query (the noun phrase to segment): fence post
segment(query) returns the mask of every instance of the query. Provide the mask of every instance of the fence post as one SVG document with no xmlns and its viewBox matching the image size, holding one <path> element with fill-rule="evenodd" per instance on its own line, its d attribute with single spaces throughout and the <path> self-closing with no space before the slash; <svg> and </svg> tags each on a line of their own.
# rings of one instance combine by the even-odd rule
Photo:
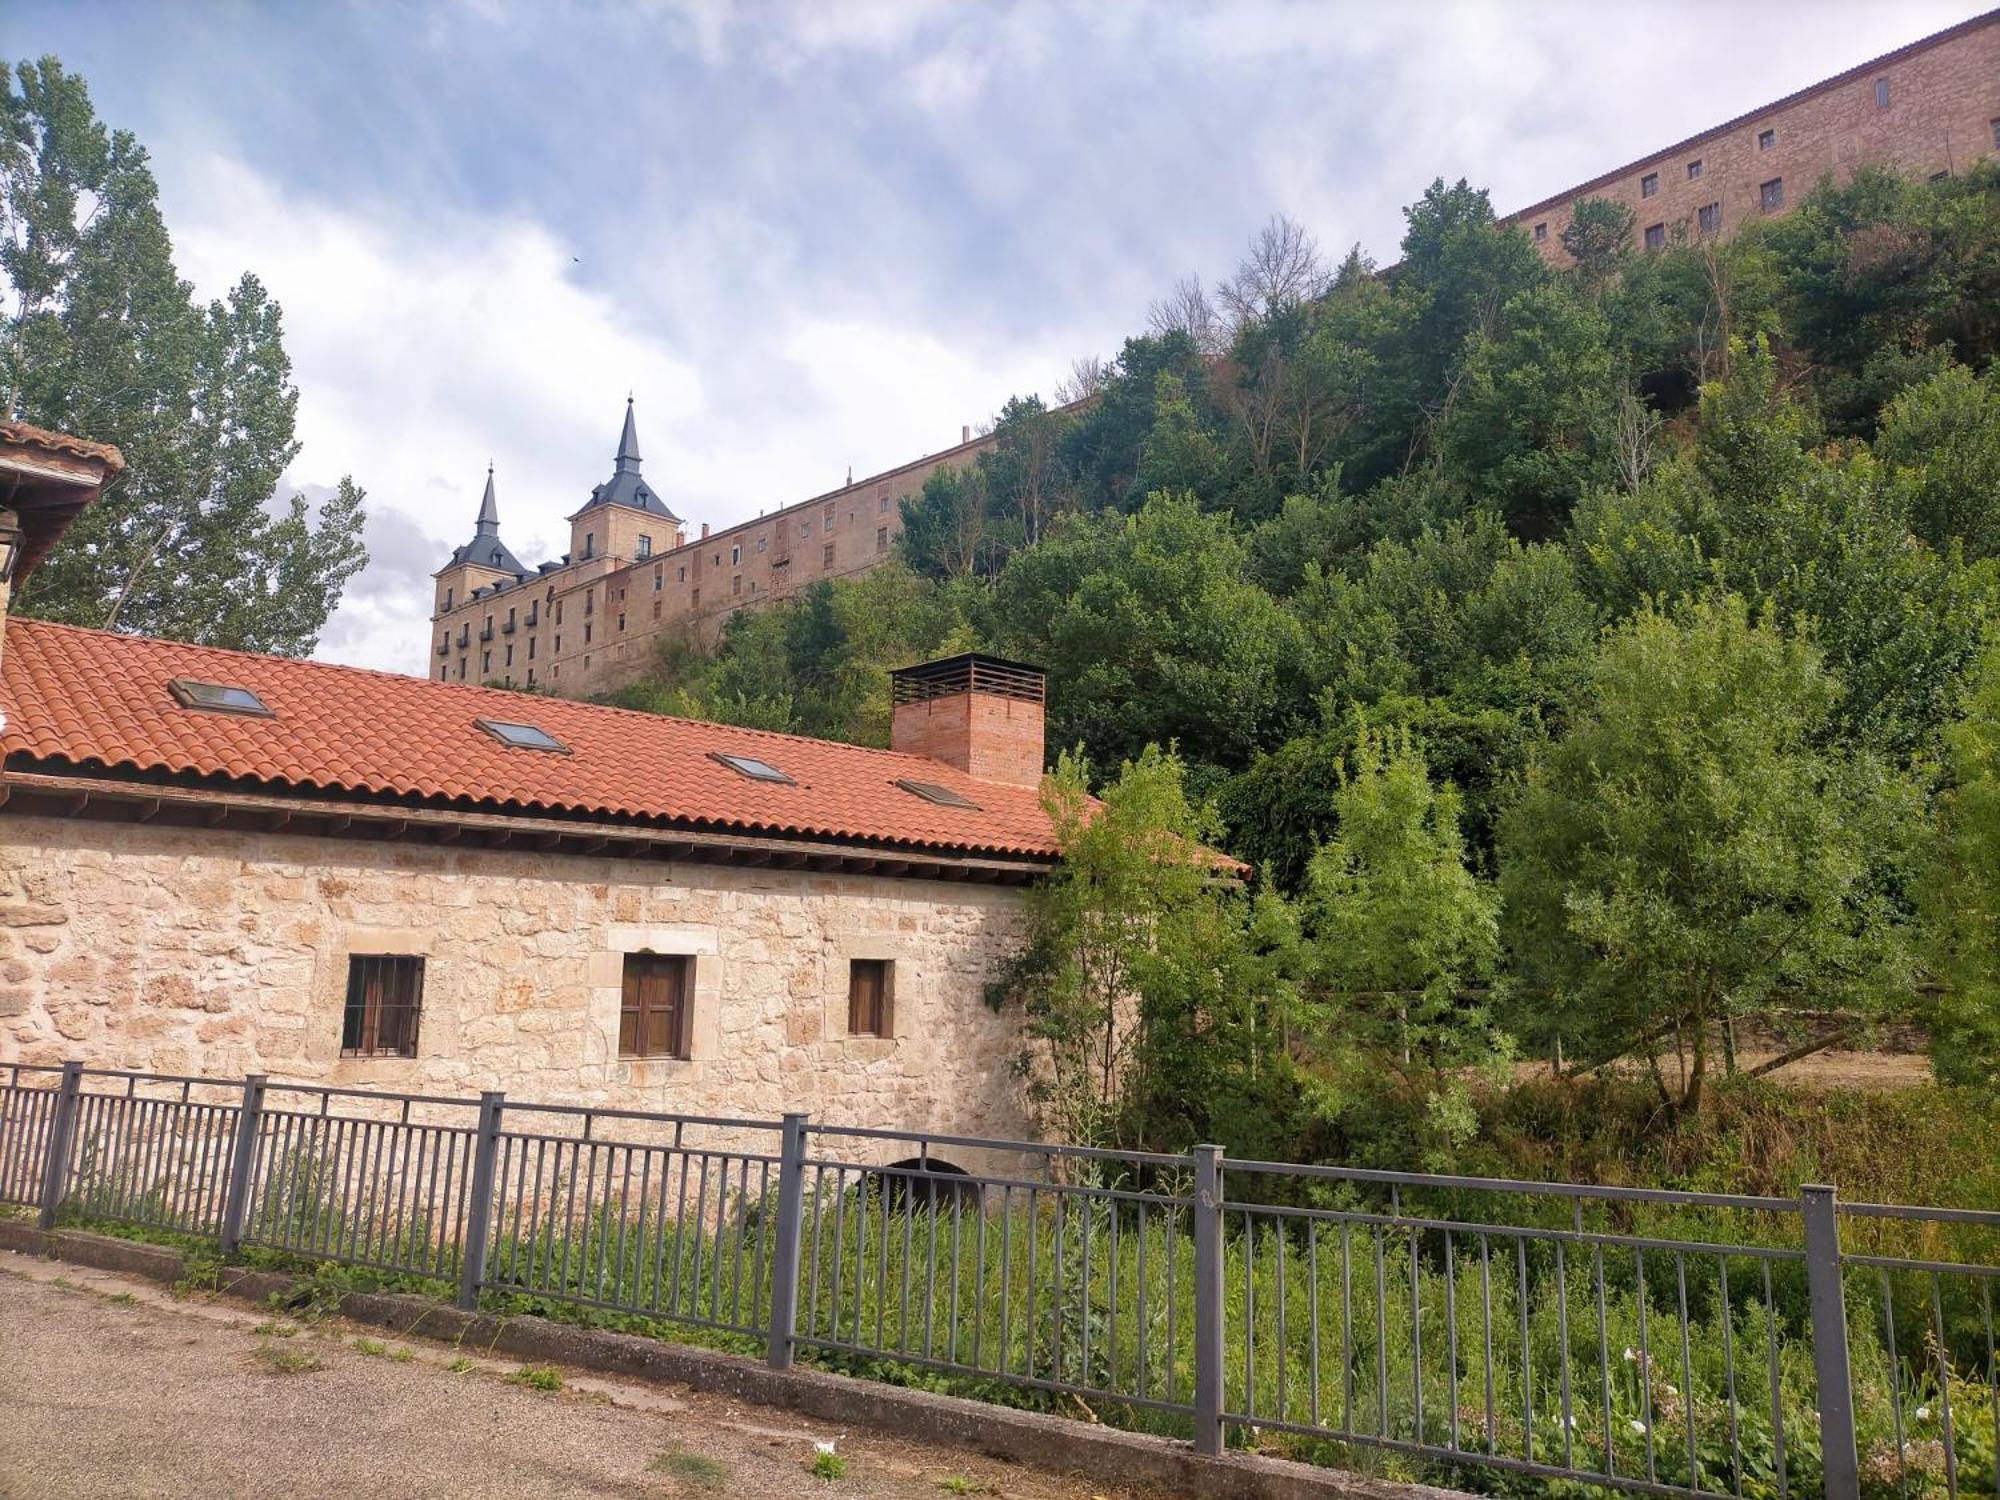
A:
<svg viewBox="0 0 2000 1500">
<path fill-rule="evenodd" d="M 801 1252 L 805 1142 L 808 1117 L 805 1113 L 785 1113 L 783 1120 L 775 1241 L 772 1258 L 772 1282 L 766 1364 L 774 1370 L 788 1369 L 793 1365 L 798 1268 Z"/>
<path fill-rule="evenodd" d="M 1829 1500 L 1857 1500 L 1859 1493 L 1857 1441 L 1854 1424 L 1848 1342 L 1835 1187 L 1811 1185 L 1801 1188 L 1801 1196 L 1813 1350 L 1815 1360 L 1825 1497 Z"/>
<path fill-rule="evenodd" d="M 80 1061 L 64 1062 L 48 1139 L 42 1177 L 39 1226 L 44 1232 L 55 1228 L 58 1208 L 65 1194 L 74 1141 L 83 1066 Z"/>
<path fill-rule="evenodd" d="M 457 1307 L 474 1311 L 485 1272 L 492 1216 L 495 1167 L 505 1093 L 498 1091 L 483 1091 L 481 1097 L 480 1112 L 475 1139 L 467 1217 L 463 1233 Z"/>
<path fill-rule="evenodd" d="M 1199 1454 L 1214 1456 L 1222 1453 L 1224 1381 L 1223 1335 L 1225 1318 L 1224 1243 L 1222 1172 L 1223 1147 L 1200 1144 L 1192 1149 L 1195 1180 L 1192 1214 L 1194 1245 L 1195 1342 L 1194 1449 Z"/>
<path fill-rule="evenodd" d="M 220 1249 L 224 1257 L 233 1256 L 242 1246 L 256 1147 L 260 1134 L 267 1075 L 252 1074 L 245 1077 L 225 1196 Z"/>
</svg>

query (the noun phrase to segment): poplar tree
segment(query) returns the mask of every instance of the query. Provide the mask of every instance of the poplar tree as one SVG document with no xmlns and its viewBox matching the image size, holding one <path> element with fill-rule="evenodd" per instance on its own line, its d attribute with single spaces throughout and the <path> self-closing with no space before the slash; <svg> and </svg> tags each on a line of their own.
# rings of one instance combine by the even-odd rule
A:
<svg viewBox="0 0 2000 1500">
<path fill-rule="evenodd" d="M 309 654 L 346 583 L 364 563 L 362 491 L 345 477 L 324 503 L 274 498 L 284 471 L 300 449 L 294 435 L 298 394 L 283 343 L 281 311 L 254 275 L 245 274 L 225 297 L 201 304 L 176 270 L 146 151 L 128 131 L 110 131 L 98 120 L 84 81 L 49 57 L 18 64 L 0 101 L 0 415 L 118 445 L 128 462 L 121 481 L 87 512 L 13 603 L 18 614 L 281 654 Z"/>
</svg>

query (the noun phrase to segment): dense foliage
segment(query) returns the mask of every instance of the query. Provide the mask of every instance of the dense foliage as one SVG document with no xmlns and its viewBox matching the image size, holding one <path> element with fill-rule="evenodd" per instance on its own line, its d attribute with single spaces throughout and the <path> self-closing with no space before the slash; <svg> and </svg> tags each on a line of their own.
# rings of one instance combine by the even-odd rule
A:
<svg viewBox="0 0 2000 1500">
<path fill-rule="evenodd" d="M 1185 280 L 1076 403 L 1008 402 L 989 454 L 908 501 L 898 565 L 734 621 L 718 652 L 672 652 L 636 699 L 722 718 L 882 743 L 889 667 L 972 644 L 1049 668 L 1051 747 L 1081 751 L 1059 785 L 1072 806 L 1087 763 L 1109 810 L 1144 802 L 1174 839 L 1207 839 L 1252 866 L 1244 890 L 1195 889 L 1131 922 L 1102 883 L 1063 891 L 1038 937 L 1044 960 L 1092 932 L 1121 934 L 1139 1011 L 1130 1084 L 1098 1083 L 1089 1132 L 1166 1145 L 1204 1135 L 1277 1147 L 1414 1154 L 1467 1137 L 1466 1066 L 1522 1052 L 1585 1066 L 1621 1056 L 1655 1080 L 1662 1120 L 1700 1110 L 1706 1078 L 1734 1070 L 1738 1022 L 1787 1044 L 1825 1012 L 1852 1024 L 1920 1014 L 1953 1046 L 1950 1077 L 1992 1087 L 2000 1044 L 1991 925 L 1999 691 L 1979 672 L 2000 549 L 2000 165 L 1925 184 L 1871 169 L 1724 243 L 1693 237 L 1638 255 L 1621 210 L 1585 202 L 1570 236 L 1574 266 L 1555 271 L 1471 187 L 1436 183 L 1410 208 L 1400 262 L 1380 273 L 1357 252 L 1331 268 L 1297 227 L 1274 220 L 1214 298 Z"/>
<path fill-rule="evenodd" d="M 294 435 L 297 396 L 283 344 L 280 308 L 248 273 L 223 298 L 202 305 L 176 271 L 145 150 L 128 132 L 108 130 L 97 120 L 84 82 L 47 58 L 20 64 L 0 95 L 0 415 L 118 445 L 128 463 L 123 477 L 77 523 L 11 606 L 19 613 L 242 649 L 310 654 L 348 579 L 364 565 L 362 491 L 348 478 L 317 508 L 301 495 L 273 504 L 283 473 L 299 450 Z"/>
</svg>

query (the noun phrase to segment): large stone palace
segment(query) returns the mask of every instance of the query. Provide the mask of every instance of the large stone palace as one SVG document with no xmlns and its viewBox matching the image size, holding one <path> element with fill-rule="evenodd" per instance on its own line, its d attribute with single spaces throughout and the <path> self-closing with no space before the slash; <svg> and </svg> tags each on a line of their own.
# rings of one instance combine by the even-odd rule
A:
<svg viewBox="0 0 2000 1500">
<path fill-rule="evenodd" d="M 681 629 L 712 642 L 730 613 L 789 595 L 813 582 L 861 573 L 885 559 L 902 527 L 900 500 L 919 494 L 926 478 L 941 467 L 968 465 L 993 439 L 963 430 L 956 446 L 721 531 L 702 524 L 696 536 L 643 476 L 634 410 L 629 398 L 612 473 L 570 517 L 571 549 L 558 559 L 525 566 L 502 540 L 494 478 L 490 470 L 473 535 L 436 574 L 431 675 L 438 680 L 541 688 L 566 697 L 585 697 L 621 687 L 643 673 L 663 632 Z"/>
<path fill-rule="evenodd" d="M 1786 211 L 1827 175 L 1844 181 L 1862 164 L 1888 164 L 1907 174 L 1934 179 L 1964 171 L 1978 157 L 2000 152 L 2000 10 L 1993 10 L 1894 50 L 1522 209 L 1511 216 L 1551 264 L 1569 264 L 1561 239 L 1577 200 L 1607 198 L 1630 208 L 1640 248 L 1656 249 L 1685 237 L 1725 237 L 1747 224 Z"/>
</svg>

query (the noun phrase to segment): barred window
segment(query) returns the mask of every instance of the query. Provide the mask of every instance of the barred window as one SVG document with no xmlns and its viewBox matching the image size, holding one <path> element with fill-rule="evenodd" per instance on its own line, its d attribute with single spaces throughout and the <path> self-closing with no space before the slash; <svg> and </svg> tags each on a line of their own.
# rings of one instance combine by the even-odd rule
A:
<svg viewBox="0 0 2000 1500">
<path fill-rule="evenodd" d="M 887 1037 L 891 1035 L 892 961 L 877 959 L 855 959 L 850 961 L 849 1035 Z"/>
<path fill-rule="evenodd" d="M 343 1021 L 342 1056 L 416 1056 L 425 962 L 421 956 L 383 955 L 351 955 Z"/>
<path fill-rule="evenodd" d="M 619 1043 L 620 1056 L 639 1058 L 689 1058 L 691 1009 L 689 998 L 692 960 L 685 956 L 635 953 L 624 956 Z"/>
</svg>

